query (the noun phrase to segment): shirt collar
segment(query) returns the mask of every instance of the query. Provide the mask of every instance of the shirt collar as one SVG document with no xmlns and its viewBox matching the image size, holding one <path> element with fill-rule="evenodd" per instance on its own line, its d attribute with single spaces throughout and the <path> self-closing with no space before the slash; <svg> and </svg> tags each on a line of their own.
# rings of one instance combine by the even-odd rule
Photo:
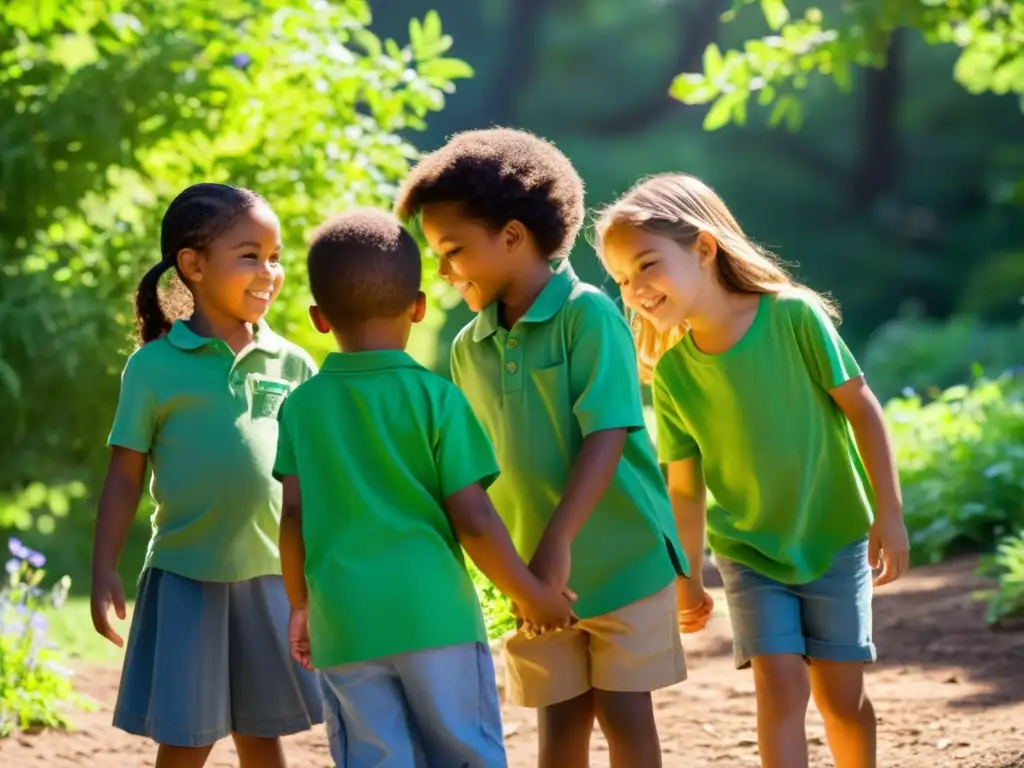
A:
<svg viewBox="0 0 1024 768">
<path fill-rule="evenodd" d="M 529 323 L 539 323 L 548 321 L 562 308 L 579 279 L 567 258 L 562 264 L 556 266 L 552 276 L 526 312 L 518 322 Z M 499 328 L 498 313 L 498 302 L 494 302 L 478 314 L 472 340 L 479 342 L 495 334 Z"/>
<path fill-rule="evenodd" d="M 176 319 L 166 336 L 167 340 L 176 347 L 185 351 L 194 351 L 221 340 L 214 337 L 205 337 L 197 334 L 189 328 L 185 321 Z M 261 320 L 253 327 L 254 339 L 252 347 L 273 355 L 280 353 L 283 346 L 283 341 L 280 336 L 273 332 L 265 320 Z"/>
<path fill-rule="evenodd" d="M 320 368 L 321 372 L 330 373 L 357 373 L 399 368 L 413 368 L 422 369 L 423 367 L 404 350 L 391 349 L 357 352 L 333 352 L 328 354 Z"/>
</svg>

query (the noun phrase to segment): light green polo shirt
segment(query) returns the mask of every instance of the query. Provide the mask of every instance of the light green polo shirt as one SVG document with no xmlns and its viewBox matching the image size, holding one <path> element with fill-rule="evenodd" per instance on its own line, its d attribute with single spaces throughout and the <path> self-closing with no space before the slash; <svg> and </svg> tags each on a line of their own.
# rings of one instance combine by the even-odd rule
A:
<svg viewBox="0 0 1024 768">
<path fill-rule="evenodd" d="M 492 449 L 462 394 L 451 383 L 422 367 L 401 350 L 329 354 L 319 373 L 292 393 L 280 415 L 281 426 L 275 472 L 279 477 L 298 475 L 302 499 L 302 530 L 306 553 L 305 571 L 309 594 L 309 624 L 313 665 L 323 668 L 457 644 L 488 640 L 478 597 L 465 567 L 462 551 L 442 504 L 447 497 L 479 481 L 486 488 L 499 473 Z"/>
<path fill-rule="evenodd" d="M 152 468 L 151 492 L 156 505 L 145 567 L 159 568 L 196 580 L 217 582 L 238 581 L 280 572 L 277 542 L 280 516 L 281 485 L 271 476 L 277 443 L 277 411 L 288 391 L 314 374 L 316 366 L 306 352 L 277 335 L 262 323 L 255 329 L 255 341 L 236 356 L 223 340 L 197 336 L 183 321 L 177 321 L 165 336 L 144 345 L 132 354 L 123 370 L 121 392 L 108 444 L 148 454 Z"/>
<path fill-rule="evenodd" d="M 629 431 L 622 457 L 609 487 L 572 544 L 572 568 L 569 586 L 579 596 L 574 610 L 581 619 L 605 614 L 658 592 L 672 582 L 677 573 L 688 573 L 687 561 L 678 542 L 666 485 L 644 422 L 632 334 L 621 312 L 610 298 L 595 287 L 581 282 L 566 261 L 558 268 L 525 315 L 508 331 L 499 325 L 497 303 L 486 308 L 461 331 L 453 343 L 451 360 L 453 379 L 463 391 L 494 444 L 502 474 L 490 489 L 490 496 L 509 529 L 518 552 L 527 560 L 531 557 L 561 497 L 585 437 L 597 431 L 624 428 Z"/>
<path fill-rule="evenodd" d="M 848 421 L 828 393 L 862 372 L 828 316 L 810 296 L 795 290 L 782 296 L 763 296 L 751 328 L 730 350 L 713 356 L 700 352 L 689 335 L 664 355 L 656 367 L 653 388 L 660 458 L 668 463 L 701 455 L 705 481 L 719 505 L 708 510 L 708 542 L 717 555 L 743 564 L 787 585 L 805 583 L 824 575 L 838 550 L 867 534 L 872 520 L 870 488 Z"/>
</svg>

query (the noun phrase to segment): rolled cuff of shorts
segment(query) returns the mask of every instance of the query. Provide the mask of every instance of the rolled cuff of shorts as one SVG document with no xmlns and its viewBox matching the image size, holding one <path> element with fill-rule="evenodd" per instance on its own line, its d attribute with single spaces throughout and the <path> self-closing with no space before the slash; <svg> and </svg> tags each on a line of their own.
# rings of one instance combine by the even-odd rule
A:
<svg viewBox="0 0 1024 768">
<path fill-rule="evenodd" d="M 827 643 L 808 638 L 806 642 L 806 655 L 809 659 L 836 662 L 857 662 L 872 663 L 876 661 L 877 657 L 876 647 L 872 641 L 860 645 Z"/>
<path fill-rule="evenodd" d="M 774 636 L 754 639 L 749 641 L 734 642 L 734 661 L 737 669 L 743 669 L 749 666 L 752 659 L 757 657 L 771 655 L 793 655 L 806 656 L 808 643 L 804 636 L 800 634 L 790 634 L 792 635 Z"/>
</svg>

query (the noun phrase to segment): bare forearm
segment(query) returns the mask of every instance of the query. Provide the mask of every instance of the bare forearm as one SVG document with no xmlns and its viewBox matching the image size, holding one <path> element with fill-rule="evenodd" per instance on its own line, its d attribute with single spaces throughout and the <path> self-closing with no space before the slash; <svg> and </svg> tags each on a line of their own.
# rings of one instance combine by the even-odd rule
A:
<svg viewBox="0 0 1024 768">
<path fill-rule="evenodd" d="M 566 544 L 571 544 L 609 487 L 622 456 L 628 434 L 627 429 L 613 429 L 591 433 L 584 440 L 564 490 L 562 499 L 552 515 L 544 534 L 545 538 L 554 538 Z"/>
<path fill-rule="evenodd" d="M 137 479 L 114 472 L 108 472 L 100 496 L 94 533 L 94 543 L 92 559 L 92 572 L 115 570 L 137 510 L 142 491 L 142 478 Z"/>
<path fill-rule="evenodd" d="M 876 513 L 882 517 L 889 515 L 902 516 L 902 498 L 894 454 L 881 409 L 875 402 L 875 408 L 867 404 L 852 415 L 850 420 L 858 450 L 875 497 Z"/>
<path fill-rule="evenodd" d="M 541 585 L 516 551 L 506 528 L 496 513 L 476 515 L 471 525 L 456 526 L 456 533 L 465 552 L 485 576 L 504 594 L 516 603 L 528 603 L 535 600 Z"/>
<path fill-rule="evenodd" d="M 704 498 L 695 498 L 676 493 L 672 493 L 671 500 L 679 539 L 690 566 L 690 578 L 701 584 L 705 543 L 706 515 L 706 502 Z"/>
<path fill-rule="evenodd" d="M 308 601 L 308 592 L 305 576 L 305 549 L 302 535 L 301 508 L 293 507 L 283 510 L 279 536 L 279 547 L 284 585 L 290 605 L 294 609 L 306 608 Z"/>
</svg>

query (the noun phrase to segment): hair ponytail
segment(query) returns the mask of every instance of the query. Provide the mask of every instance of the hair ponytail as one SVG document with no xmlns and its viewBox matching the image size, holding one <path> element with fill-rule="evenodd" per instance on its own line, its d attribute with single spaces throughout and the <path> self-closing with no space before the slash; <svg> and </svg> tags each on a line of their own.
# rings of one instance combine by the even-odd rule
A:
<svg viewBox="0 0 1024 768">
<path fill-rule="evenodd" d="M 142 277 L 135 293 L 135 311 L 137 335 L 140 346 L 158 338 L 163 335 L 170 329 L 171 321 L 165 314 L 160 302 L 159 287 L 159 281 L 166 271 L 172 267 L 172 260 L 164 258 L 149 270 Z"/>
<path fill-rule="evenodd" d="M 189 315 L 193 304 L 191 292 L 177 269 L 178 254 L 184 249 L 201 250 L 227 231 L 240 213 L 262 203 L 262 199 L 253 191 L 216 183 L 199 183 L 186 188 L 171 203 L 164 215 L 161 226 L 161 245 L 162 259 L 145 273 L 140 281 L 134 297 L 137 335 L 140 346 L 159 338 L 170 330 L 172 323 Z M 164 274 L 173 269 L 175 273 L 172 284 L 167 291 L 160 291 L 159 284 Z"/>
</svg>

